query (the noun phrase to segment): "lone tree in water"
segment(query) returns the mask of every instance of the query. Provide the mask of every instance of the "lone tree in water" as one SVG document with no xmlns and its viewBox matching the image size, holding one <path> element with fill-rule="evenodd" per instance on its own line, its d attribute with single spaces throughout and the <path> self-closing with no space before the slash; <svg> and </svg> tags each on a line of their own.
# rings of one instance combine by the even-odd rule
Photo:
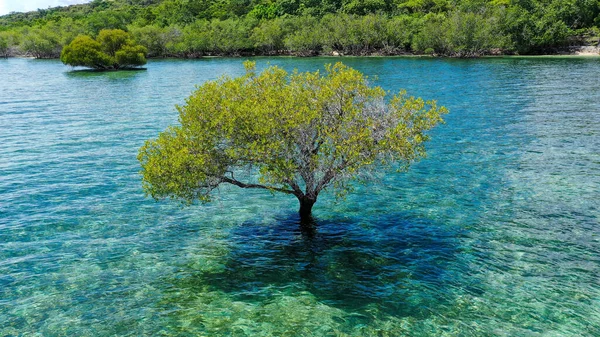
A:
<svg viewBox="0 0 600 337">
<path fill-rule="evenodd" d="M 60 58 L 64 64 L 74 66 L 82 66 L 92 68 L 99 70 L 108 70 L 129 69 L 145 65 L 147 61 L 145 56 L 147 52 L 146 48 L 140 45 L 135 45 L 128 32 L 117 29 L 111 30 L 101 30 L 95 40 L 90 37 L 85 35 L 81 35 L 77 37 L 67 46 L 62 50 Z"/>
<path fill-rule="evenodd" d="M 289 74 L 279 67 L 270 67 L 258 75 L 255 71 L 255 63 L 245 62 L 247 74 L 237 78 L 224 77 L 219 80 L 206 82 L 195 91 L 182 108 L 178 106 L 180 126 L 171 126 L 156 138 L 145 143 L 138 155 L 142 168 L 144 190 L 155 199 L 170 197 L 189 204 L 196 200 L 207 202 L 211 200 L 211 192 L 221 184 L 230 184 L 243 188 L 255 188 L 294 195 L 300 202 L 300 216 L 302 221 L 311 219 L 311 210 L 323 190 L 330 187 L 339 195 L 348 191 L 350 181 L 372 171 L 386 168 L 407 169 L 411 163 L 425 155 L 424 143 L 429 137 L 424 133 L 442 121 L 441 115 L 448 111 L 443 107 L 437 108 L 435 101 L 425 102 L 419 98 L 408 97 L 403 91 L 387 101 L 385 91 L 379 87 L 370 87 L 367 78 L 359 72 L 340 63 L 326 66 L 326 73 L 313 72 Z"/>
</svg>

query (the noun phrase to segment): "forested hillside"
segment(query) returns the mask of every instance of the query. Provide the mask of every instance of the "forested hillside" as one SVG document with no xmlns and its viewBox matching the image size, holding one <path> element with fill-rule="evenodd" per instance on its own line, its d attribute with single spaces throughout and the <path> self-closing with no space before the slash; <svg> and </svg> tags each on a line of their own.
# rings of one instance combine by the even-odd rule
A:
<svg viewBox="0 0 600 337">
<path fill-rule="evenodd" d="M 207 55 L 275 55 L 279 54 L 310 55 L 336 53 L 350 55 L 382 54 L 387 55 L 410 53 L 465 57 L 493 54 L 530 54 L 553 53 L 570 45 L 597 44 L 600 24 L 600 0 L 320 0 L 95 0 L 87 4 L 45 9 L 27 13 L 14 13 L 0 17 L 0 56 L 28 55 L 40 58 L 57 58 L 62 48 L 79 35 L 96 36 L 102 28 L 121 29 L 130 32 L 137 42 L 148 48 L 150 57 L 199 57 Z"/>
</svg>

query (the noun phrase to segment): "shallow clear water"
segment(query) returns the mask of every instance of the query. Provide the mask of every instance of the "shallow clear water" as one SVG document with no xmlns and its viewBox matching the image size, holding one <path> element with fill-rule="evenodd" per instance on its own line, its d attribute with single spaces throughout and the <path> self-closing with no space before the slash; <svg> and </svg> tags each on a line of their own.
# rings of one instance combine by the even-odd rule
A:
<svg viewBox="0 0 600 337">
<path fill-rule="evenodd" d="M 341 202 L 325 194 L 314 209 L 320 227 L 313 237 L 298 231 L 295 200 L 287 196 L 223 187 L 213 205 L 184 208 L 173 202 L 155 202 L 143 197 L 135 154 L 144 141 L 178 120 L 174 105 L 182 103 L 196 85 L 224 74 L 242 74 L 242 58 L 150 62 L 147 71 L 98 73 L 72 72 L 57 61 L 14 59 L 0 61 L 0 336 L 531 336 L 600 336 L 600 60 L 567 58 L 452 60 L 404 58 L 343 58 L 344 62 L 378 79 L 376 83 L 393 92 L 405 87 L 412 94 L 434 99 L 451 110 L 446 124 L 433 131 L 428 157 L 403 174 L 388 173 L 377 183 L 356 186 L 356 192 Z M 256 58 L 260 68 L 273 63 L 289 69 L 314 70 L 337 58 Z"/>
</svg>

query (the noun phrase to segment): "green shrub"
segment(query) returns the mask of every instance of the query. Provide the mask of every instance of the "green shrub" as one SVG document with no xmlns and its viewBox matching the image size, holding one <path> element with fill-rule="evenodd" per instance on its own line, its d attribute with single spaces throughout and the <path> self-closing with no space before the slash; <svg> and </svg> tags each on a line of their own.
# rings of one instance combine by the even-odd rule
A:
<svg viewBox="0 0 600 337">
<path fill-rule="evenodd" d="M 78 36 L 67 46 L 62 51 L 60 59 L 65 64 L 73 66 L 80 66 L 99 69 L 111 68 L 113 62 L 111 57 L 106 54 L 102 51 L 102 47 L 100 43 L 88 36 Z"/>
<path fill-rule="evenodd" d="M 140 45 L 135 45 L 129 34 L 121 30 L 102 30 L 95 40 L 88 36 L 82 35 L 77 37 L 67 46 L 62 51 L 60 58 L 63 63 L 72 66 L 82 66 L 101 70 L 118 69 L 124 69 L 141 66 L 146 64 L 146 57 L 147 49 Z"/>
</svg>

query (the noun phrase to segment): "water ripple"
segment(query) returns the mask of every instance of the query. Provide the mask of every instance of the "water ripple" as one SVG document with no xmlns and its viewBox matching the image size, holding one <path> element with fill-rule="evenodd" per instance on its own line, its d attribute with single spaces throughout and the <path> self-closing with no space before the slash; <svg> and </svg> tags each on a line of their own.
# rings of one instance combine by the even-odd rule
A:
<svg viewBox="0 0 600 337">
<path fill-rule="evenodd" d="M 285 196 L 226 187 L 221 189 L 214 204 L 183 209 L 171 202 L 156 203 L 143 196 L 138 175 L 137 148 L 178 119 L 173 105 L 182 103 L 196 85 L 224 74 L 242 75 L 241 59 L 151 61 L 147 71 L 96 73 L 71 71 L 56 61 L 15 59 L 0 60 L 0 238 L 0 336 L 189 336 L 600 336 L 600 302 L 600 79 L 597 59 L 555 58 L 500 58 L 477 60 L 451 60 L 400 58 L 347 58 L 343 61 L 373 77 L 387 89 L 405 88 L 413 95 L 435 98 L 451 110 L 446 125 L 434 130 L 426 159 L 404 174 L 386 174 L 373 184 L 361 185 L 344 201 L 324 194 L 315 208 L 319 230 L 311 234 L 299 230 L 295 213 L 297 202 Z M 303 71 L 321 68 L 330 58 L 256 58 L 259 68 L 274 64 Z"/>
</svg>

